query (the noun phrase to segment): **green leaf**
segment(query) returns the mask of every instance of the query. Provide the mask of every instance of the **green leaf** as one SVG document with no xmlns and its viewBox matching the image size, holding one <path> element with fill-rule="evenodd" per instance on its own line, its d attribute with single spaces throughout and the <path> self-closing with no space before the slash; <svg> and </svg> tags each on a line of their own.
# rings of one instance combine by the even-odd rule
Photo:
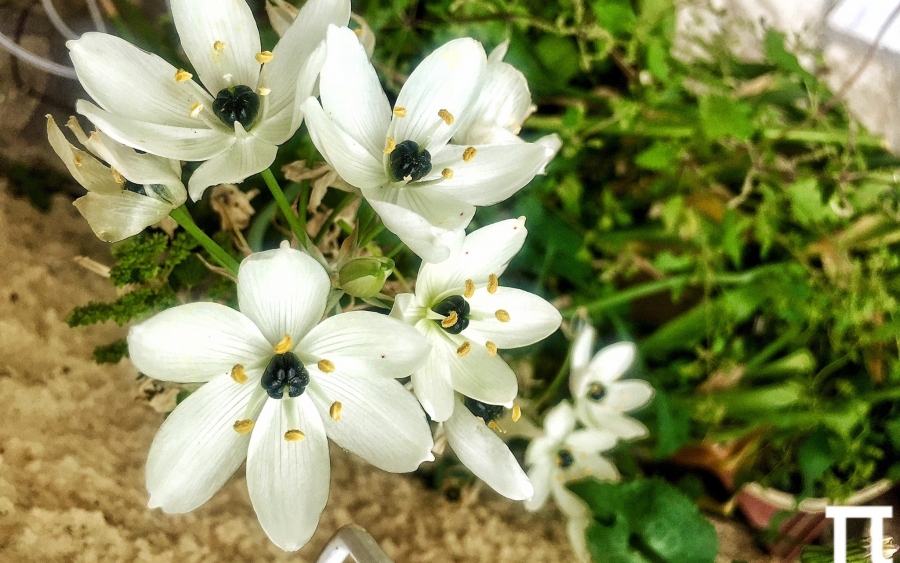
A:
<svg viewBox="0 0 900 563">
<path fill-rule="evenodd" d="M 832 216 L 830 209 L 822 202 L 821 193 L 817 180 L 813 178 L 803 178 L 788 186 L 786 190 L 791 202 L 792 213 L 797 222 L 804 226 L 809 226 L 823 223 Z"/>
<path fill-rule="evenodd" d="M 579 64 L 579 53 L 573 42 L 565 38 L 554 35 L 545 35 L 538 42 L 535 48 L 539 59 L 544 69 L 555 77 L 556 81 L 563 85 L 567 84 L 580 71 Z"/>
<path fill-rule="evenodd" d="M 127 341 L 123 338 L 110 344 L 98 346 L 93 350 L 93 357 L 96 363 L 101 364 L 108 363 L 115 364 L 119 362 L 128 355 Z"/>
<path fill-rule="evenodd" d="M 656 438 L 656 444 L 653 451 L 654 456 L 658 459 L 666 458 L 674 453 L 687 443 L 690 430 L 690 409 L 677 409 L 673 407 L 672 402 L 668 394 L 658 389 L 653 400 L 652 407 L 655 407 L 655 430 L 650 434 Z"/>
<path fill-rule="evenodd" d="M 748 140 L 755 130 L 754 124 L 751 119 L 752 109 L 749 105 L 725 96 L 715 95 L 702 96 L 699 103 L 699 115 L 702 130 L 709 140 L 718 140 L 725 137 L 733 137 L 739 140 Z"/>
<path fill-rule="evenodd" d="M 142 282 L 156 277 L 160 270 L 158 256 L 164 252 L 168 243 L 167 234 L 158 232 L 153 234 L 142 233 L 115 245 L 112 253 L 117 262 L 110 270 L 110 279 L 118 287 Z"/>
<path fill-rule="evenodd" d="M 764 47 L 766 59 L 777 67 L 788 72 L 799 74 L 805 78 L 812 79 L 815 78 L 801 66 L 796 56 L 785 48 L 785 43 L 786 35 L 773 29 L 769 29 L 766 34 L 764 40 Z"/>
<path fill-rule="evenodd" d="M 648 44 L 646 58 L 647 68 L 652 75 L 664 82 L 668 80 L 670 74 L 668 65 L 669 59 L 669 53 L 659 39 L 651 39 Z"/>
<path fill-rule="evenodd" d="M 803 496 L 811 496 L 815 493 L 817 481 L 834 463 L 837 459 L 829 441 L 828 432 L 821 426 L 801 444 L 797 452 L 797 459 L 803 483 Z"/>
<path fill-rule="evenodd" d="M 629 0 L 594 0 L 591 4 L 598 24 L 605 29 L 614 35 L 618 36 L 622 36 L 632 33 L 637 22 L 637 17 L 633 9 Z"/>
<path fill-rule="evenodd" d="M 640 167 L 648 170 L 659 171 L 671 171 L 676 163 L 680 153 L 680 148 L 676 144 L 657 141 L 640 153 L 635 158 L 635 164 Z"/>
</svg>

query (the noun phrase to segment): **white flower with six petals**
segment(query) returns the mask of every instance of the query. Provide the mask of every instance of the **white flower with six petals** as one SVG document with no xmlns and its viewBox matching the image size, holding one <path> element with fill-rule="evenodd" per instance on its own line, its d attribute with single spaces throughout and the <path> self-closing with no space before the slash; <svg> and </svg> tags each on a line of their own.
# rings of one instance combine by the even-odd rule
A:
<svg viewBox="0 0 900 563">
<path fill-rule="evenodd" d="M 193 80 L 191 74 L 110 34 L 90 33 L 67 43 L 80 83 L 99 106 L 80 99 L 76 108 L 106 134 L 127 146 L 167 158 L 190 161 L 205 161 L 193 174 L 188 185 L 191 198 L 198 201 L 207 187 L 222 183 L 236 183 L 267 168 L 274 160 L 278 146 L 290 138 L 303 121 L 298 104 L 314 93 L 315 81 L 325 57 L 320 45 L 328 25 L 347 25 L 350 13 L 349 0 L 309 0 L 272 52 L 262 51 L 254 17 L 245 0 L 171 0 L 173 20 L 185 52 L 199 76 L 202 86 Z"/>
<path fill-rule="evenodd" d="M 330 466 L 327 437 L 381 469 L 394 472 L 412 472 L 422 461 L 433 459 L 430 429 L 418 401 L 394 378 L 407 376 L 422 364 L 431 345 L 415 329 L 386 316 L 363 311 L 340 314 L 318 323 L 325 310 L 331 282 L 318 262 L 297 250 L 285 248 L 253 254 L 242 262 L 238 276 L 238 299 L 241 312 L 216 303 L 196 303 L 173 307 L 131 328 L 128 338 L 130 357 L 139 370 L 154 378 L 181 383 L 206 382 L 171 413 L 155 438 L 149 454 L 146 473 L 151 506 L 173 513 L 189 512 L 206 502 L 246 459 L 249 494 L 261 525 L 273 542 L 285 550 L 299 550 L 313 534 L 328 497 Z"/>
<path fill-rule="evenodd" d="M 343 179 L 360 190 L 389 229 L 426 262 L 442 262 L 458 247 L 477 205 L 490 205 L 506 199 L 528 183 L 548 162 L 544 146 L 526 143 L 511 144 L 459 145 L 448 143 L 479 95 L 488 60 L 481 45 L 472 39 L 452 40 L 428 55 L 410 75 L 392 109 L 366 54 L 352 30 L 330 27 L 327 36 L 327 58 L 320 77 L 321 104 L 312 98 L 301 105 L 314 144 Z"/>
</svg>

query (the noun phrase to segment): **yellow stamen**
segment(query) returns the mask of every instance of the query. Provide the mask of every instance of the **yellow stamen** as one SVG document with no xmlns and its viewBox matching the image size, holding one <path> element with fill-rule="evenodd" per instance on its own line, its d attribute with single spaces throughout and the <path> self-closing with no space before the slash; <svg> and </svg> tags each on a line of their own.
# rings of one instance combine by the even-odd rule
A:
<svg viewBox="0 0 900 563">
<path fill-rule="evenodd" d="M 236 382 L 240 384 L 245 384 L 248 380 L 248 376 L 246 375 L 244 366 L 240 364 L 236 364 L 233 368 L 231 372 L 231 378 Z"/>
<path fill-rule="evenodd" d="M 398 106 L 394 108 L 393 113 L 396 117 L 401 118 L 405 118 L 407 115 L 407 111 L 406 107 Z"/>
<path fill-rule="evenodd" d="M 462 157 L 465 162 L 471 161 L 475 156 L 477 154 L 477 150 L 473 147 L 470 146 L 464 150 Z"/>
<path fill-rule="evenodd" d="M 289 442 L 302 442 L 306 437 L 302 431 L 294 429 L 295 430 L 289 430 L 284 434 L 284 439 Z"/>
<path fill-rule="evenodd" d="M 274 347 L 275 354 L 284 354 L 292 349 L 292 340 L 290 335 L 286 334 L 280 343 Z"/>
<path fill-rule="evenodd" d="M 218 52 L 222 52 L 225 50 L 226 46 L 225 42 L 219 41 L 215 41 L 214 46 L 213 44 L 213 49 Z"/>
<path fill-rule="evenodd" d="M 458 315 L 456 311 L 451 311 L 450 315 L 449 315 L 441 321 L 441 326 L 444 328 L 449 328 L 455 325 L 458 321 Z"/>
<path fill-rule="evenodd" d="M 239 420 L 234 423 L 233 428 L 237 433 L 241 434 L 245 434 L 249 432 L 253 429 L 254 425 L 254 421 L 247 419 L 243 420 Z"/>
<path fill-rule="evenodd" d="M 454 116 L 446 109 L 442 109 L 438 111 L 438 116 L 448 125 L 452 125 L 455 120 Z"/>
<path fill-rule="evenodd" d="M 471 344 L 468 342 L 464 342 L 457 350 L 457 355 L 460 357 L 464 357 L 468 355 L 471 349 Z"/>
<path fill-rule="evenodd" d="M 510 316 L 508 312 L 502 309 L 500 309 L 495 312 L 495 317 L 501 322 L 509 322 L 510 320 Z"/>
<path fill-rule="evenodd" d="M 123 185 L 127 182 L 126 181 L 122 175 L 114 168 L 110 169 L 117 184 Z"/>
<path fill-rule="evenodd" d="M 488 427 L 502 434 L 503 434 L 507 432 L 494 421 L 492 421 L 488 423 Z"/>
<path fill-rule="evenodd" d="M 265 64 L 272 61 L 274 57 L 273 53 L 270 51 L 263 51 L 255 55 L 256 60 L 261 64 Z"/>
<path fill-rule="evenodd" d="M 448 168 L 444 168 L 441 173 L 443 178 L 448 180 L 452 179 L 454 174 L 452 170 Z"/>
<path fill-rule="evenodd" d="M 335 401 L 331 406 L 329 412 L 330 417 L 334 420 L 338 422 L 341 418 L 342 408 L 342 403 Z"/>
<path fill-rule="evenodd" d="M 514 405 L 512 409 L 512 411 L 511 418 L 513 422 L 517 422 L 521 417 L 521 409 L 519 405 Z"/>
<path fill-rule="evenodd" d="M 330 360 L 322 359 L 317 364 L 318 369 L 324 373 L 330 373 L 334 372 L 335 368 L 334 364 Z"/>
<path fill-rule="evenodd" d="M 258 89 L 258 94 L 261 96 L 266 96 L 270 94 L 271 93 L 271 89 L 267 87 L 261 85 Z"/>
<path fill-rule="evenodd" d="M 494 274 L 490 274 L 489 278 L 488 283 L 487 289 L 490 294 L 494 294 L 497 290 L 499 286 L 499 281 L 498 276 Z"/>
<path fill-rule="evenodd" d="M 193 75 L 183 69 L 178 69 L 174 76 L 174 78 L 177 83 L 181 83 L 187 81 L 191 79 Z"/>
<path fill-rule="evenodd" d="M 473 280 L 468 278 L 465 282 L 465 288 L 464 297 L 471 298 L 474 294 L 476 288 Z"/>
<path fill-rule="evenodd" d="M 83 158 L 80 156 L 75 156 L 74 159 L 74 165 L 80 169 L 83 165 Z"/>
<path fill-rule="evenodd" d="M 485 345 L 488 351 L 490 357 L 491 356 L 492 357 L 496 355 L 498 351 L 496 344 L 490 341 L 487 341 Z"/>
<path fill-rule="evenodd" d="M 195 102 L 190 109 L 190 114 L 189 114 L 191 118 L 197 118 L 201 112 L 204 108 L 203 104 L 199 103 L 200 102 Z"/>
<path fill-rule="evenodd" d="M 390 137 L 386 137 L 386 146 L 383 150 L 384 155 L 385 154 L 389 154 L 395 149 L 396 145 L 394 139 Z"/>
</svg>

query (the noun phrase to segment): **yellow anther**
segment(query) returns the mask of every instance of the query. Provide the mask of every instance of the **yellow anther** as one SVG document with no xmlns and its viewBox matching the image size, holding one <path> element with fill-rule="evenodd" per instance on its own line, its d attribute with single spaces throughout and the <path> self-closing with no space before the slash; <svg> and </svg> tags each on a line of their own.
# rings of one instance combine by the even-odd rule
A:
<svg viewBox="0 0 900 563">
<path fill-rule="evenodd" d="M 465 282 L 465 286 L 464 297 L 470 298 L 474 295 L 475 289 L 475 282 L 471 279 L 467 279 Z"/>
<path fill-rule="evenodd" d="M 331 406 L 329 410 L 329 415 L 333 420 L 338 421 L 341 419 L 342 407 L 342 403 L 335 401 Z"/>
<path fill-rule="evenodd" d="M 246 375 L 244 366 L 240 364 L 236 364 L 232 369 L 231 374 L 231 378 L 236 382 L 240 384 L 245 384 L 248 380 L 248 376 Z"/>
<path fill-rule="evenodd" d="M 245 434 L 249 432 L 253 429 L 254 425 L 254 421 L 247 419 L 243 420 L 239 420 L 234 423 L 233 428 L 237 433 L 241 434 Z"/>
<path fill-rule="evenodd" d="M 383 150 L 384 155 L 385 154 L 389 154 L 395 149 L 396 145 L 396 144 L 393 138 L 387 136 L 386 141 L 386 146 Z"/>
<path fill-rule="evenodd" d="M 215 41 L 213 47 L 214 50 L 218 52 L 222 52 L 226 49 L 226 45 L 224 42 L 220 41 Z"/>
<path fill-rule="evenodd" d="M 444 168 L 441 173 L 443 178 L 447 180 L 448 180 L 452 179 L 454 174 L 452 170 L 453 169 L 448 168 Z"/>
<path fill-rule="evenodd" d="M 494 421 L 492 421 L 488 423 L 488 427 L 502 434 L 506 433 L 507 432 Z"/>
<path fill-rule="evenodd" d="M 266 96 L 270 94 L 271 93 L 271 89 L 265 86 L 260 86 L 258 89 L 258 94 L 261 96 Z"/>
<path fill-rule="evenodd" d="M 457 350 L 457 355 L 460 357 L 464 357 L 468 355 L 471 349 L 471 344 L 468 342 L 464 342 Z"/>
<path fill-rule="evenodd" d="M 256 60 L 261 64 L 265 64 L 272 61 L 274 57 L 273 53 L 270 51 L 263 51 L 255 55 Z"/>
<path fill-rule="evenodd" d="M 449 328 L 455 325 L 458 321 L 458 315 L 456 311 L 451 311 L 450 315 L 449 315 L 441 321 L 441 326 L 444 328 Z"/>
<path fill-rule="evenodd" d="M 487 290 L 490 294 L 494 294 L 497 290 L 499 286 L 499 281 L 498 276 L 494 274 L 490 274 L 488 282 Z"/>
<path fill-rule="evenodd" d="M 362 28 L 357 28 L 353 30 L 355 34 L 359 37 L 361 37 L 363 32 Z"/>
<path fill-rule="evenodd" d="M 302 431 L 294 429 L 295 430 L 289 430 L 284 434 L 284 439 L 289 442 L 302 442 L 306 437 Z"/>
<path fill-rule="evenodd" d="M 475 156 L 477 154 L 477 150 L 473 147 L 470 146 L 464 150 L 462 157 L 465 162 L 471 161 Z"/>
<path fill-rule="evenodd" d="M 398 106 L 394 108 L 393 113 L 396 117 L 401 118 L 405 118 L 407 115 L 407 111 L 406 107 Z"/>
<path fill-rule="evenodd" d="M 513 422 L 517 422 L 521 417 L 521 407 L 518 405 L 514 405 L 512 409 L 512 411 L 511 418 Z"/>
<path fill-rule="evenodd" d="M 492 357 L 496 355 L 498 351 L 496 344 L 490 341 L 487 341 L 485 345 L 488 351 L 490 357 L 491 356 Z"/>
<path fill-rule="evenodd" d="M 117 184 L 124 185 L 126 182 L 125 178 L 114 168 L 110 169 L 115 180 Z"/>
<path fill-rule="evenodd" d="M 334 364 L 330 360 L 322 359 L 317 364 L 318 369 L 324 373 L 330 373 L 334 372 L 335 368 Z"/>
<path fill-rule="evenodd" d="M 438 116 L 448 125 L 452 125 L 455 120 L 454 116 L 446 109 L 442 109 L 438 111 Z"/>
<path fill-rule="evenodd" d="M 190 109 L 190 114 L 189 114 L 191 118 L 197 118 L 201 112 L 204 108 L 203 104 L 199 103 L 200 102 L 195 102 Z"/>
<path fill-rule="evenodd" d="M 274 347 L 275 354 L 284 354 L 292 349 L 292 340 L 290 335 L 286 334 L 279 344 Z"/>
<path fill-rule="evenodd" d="M 495 317 L 501 322 L 509 322 L 510 320 L 510 316 L 509 314 L 506 310 L 500 309 L 495 312 Z"/>
<path fill-rule="evenodd" d="M 80 169 L 83 165 L 83 158 L 80 156 L 75 155 L 74 160 L 74 165 Z"/>
<path fill-rule="evenodd" d="M 191 79 L 193 75 L 183 69 L 178 69 L 174 76 L 174 78 L 177 83 L 181 83 L 187 81 Z"/>
</svg>

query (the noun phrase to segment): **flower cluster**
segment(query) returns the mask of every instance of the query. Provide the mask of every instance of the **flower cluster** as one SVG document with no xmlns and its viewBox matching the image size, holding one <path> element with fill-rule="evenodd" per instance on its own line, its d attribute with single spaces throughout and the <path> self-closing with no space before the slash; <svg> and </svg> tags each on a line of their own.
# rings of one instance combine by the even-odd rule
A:
<svg viewBox="0 0 900 563">
<path fill-rule="evenodd" d="M 266 4 L 280 39 L 273 51 L 263 51 L 252 12 L 244 0 L 171 0 L 172 17 L 191 69 L 178 68 L 114 36 L 91 32 L 68 44 L 78 78 L 94 102 L 79 101 L 76 110 L 98 128 L 88 136 L 73 117 L 67 125 L 86 151 L 72 145 L 50 116 L 47 130 L 53 148 L 88 194 L 75 203 L 101 240 L 118 242 L 172 215 L 236 277 L 238 310 L 218 303 L 191 303 L 168 309 L 132 327 L 127 340 L 132 363 L 147 376 L 179 384 L 202 384 L 167 417 L 150 449 L 146 475 L 150 506 L 174 513 L 190 511 L 205 503 L 246 460 L 249 495 L 264 531 L 281 549 L 297 550 L 311 538 L 328 498 L 330 474 L 329 439 L 384 471 L 411 472 L 448 443 L 462 463 L 494 489 L 512 499 L 540 502 L 547 494 L 545 483 L 531 481 L 501 438 L 497 420 L 509 408 L 513 420 L 520 418 L 517 377 L 499 352 L 537 343 L 558 329 L 562 316 L 552 304 L 526 291 L 500 285 L 500 277 L 526 240 L 525 217 L 502 221 L 465 234 L 477 207 L 504 201 L 542 172 L 561 146 L 555 134 L 530 144 L 517 135 L 534 108 L 524 76 L 503 60 L 506 43 L 489 56 L 475 39 L 455 39 L 433 51 L 412 73 L 391 105 L 370 62 L 375 38 L 363 21 L 357 33 L 347 27 L 351 17 L 349 0 L 309 0 L 300 11 L 280 0 Z M 396 295 L 390 316 L 367 311 L 340 312 L 344 293 L 376 305 L 394 263 L 385 257 L 361 255 L 354 234 L 331 264 L 302 231 L 293 230 L 302 251 L 285 242 L 277 249 L 251 253 L 240 264 L 185 219 L 185 199 L 200 200 L 208 187 L 263 173 L 276 199 L 285 199 L 267 169 L 304 119 L 314 144 L 346 189 L 359 193 L 406 246 L 423 259 L 414 292 Z M 201 162 L 183 185 L 181 161 Z M 298 219 L 285 202 L 287 221 Z"/>
</svg>

